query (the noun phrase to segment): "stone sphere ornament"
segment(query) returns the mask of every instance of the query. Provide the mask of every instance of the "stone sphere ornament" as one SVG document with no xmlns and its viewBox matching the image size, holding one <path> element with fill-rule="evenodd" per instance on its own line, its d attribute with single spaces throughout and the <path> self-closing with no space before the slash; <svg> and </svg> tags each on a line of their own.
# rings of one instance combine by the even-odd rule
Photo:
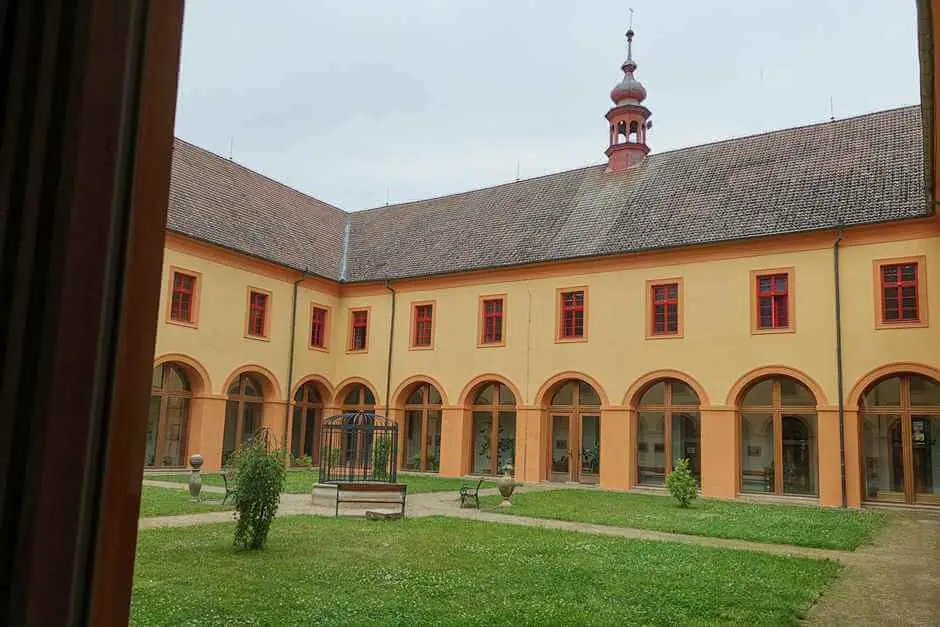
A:
<svg viewBox="0 0 940 627">
<path fill-rule="evenodd" d="M 199 498 L 202 486 L 202 482 L 200 469 L 204 462 L 203 456 L 197 453 L 192 455 L 189 460 L 192 467 L 191 475 L 188 482 L 189 490 L 192 499 L 195 500 Z"/>
<path fill-rule="evenodd" d="M 500 504 L 500 507 L 506 507 L 511 506 L 511 497 L 516 486 L 516 483 L 512 475 L 513 465 L 508 463 L 504 467 L 504 474 L 496 481 L 498 489 L 503 498 Z"/>
</svg>

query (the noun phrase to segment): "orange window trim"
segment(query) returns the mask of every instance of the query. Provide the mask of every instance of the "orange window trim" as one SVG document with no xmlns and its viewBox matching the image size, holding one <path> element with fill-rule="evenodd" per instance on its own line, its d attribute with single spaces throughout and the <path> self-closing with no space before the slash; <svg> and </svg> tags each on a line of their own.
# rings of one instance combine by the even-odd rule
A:
<svg viewBox="0 0 940 627">
<path fill-rule="evenodd" d="M 645 288 L 645 333 L 646 339 L 661 339 L 680 338 L 684 337 L 684 286 L 682 277 L 666 278 L 646 281 Z M 655 311 L 657 304 L 656 294 L 658 288 L 663 288 L 675 285 L 676 293 L 675 299 L 668 298 L 670 305 L 674 299 L 676 307 L 676 331 L 670 331 L 656 332 L 655 325 L 656 320 Z M 668 303 L 662 301 L 664 305 Z"/>
<path fill-rule="evenodd" d="M 325 352 L 329 350 L 329 342 L 332 320 L 332 311 L 330 307 L 316 302 L 311 302 L 310 307 L 310 332 L 308 338 L 308 348 Z M 314 343 L 314 334 L 316 321 L 315 317 L 318 311 L 322 312 L 322 320 L 320 332 L 320 344 Z"/>
<path fill-rule="evenodd" d="M 905 257 L 873 260 L 873 279 L 874 325 L 876 329 L 919 328 L 928 326 L 927 271 L 926 257 L 922 255 Z M 916 294 L 917 318 L 913 320 L 886 320 L 883 283 L 883 273 L 882 269 L 886 266 L 900 265 L 916 264 Z"/>
<path fill-rule="evenodd" d="M 167 291 L 165 319 L 166 323 L 192 328 L 198 328 L 199 320 L 199 308 L 201 297 L 202 275 L 198 272 L 180 267 L 171 265 L 168 269 L 169 279 L 167 286 Z M 193 278 L 193 285 L 191 295 L 189 320 L 174 319 L 173 310 L 176 278 L 177 274 Z"/>
<path fill-rule="evenodd" d="M 587 286 L 576 286 L 574 287 L 557 288 L 555 292 L 555 343 L 564 343 L 587 342 L 589 325 L 589 290 Z M 574 302 L 567 306 L 562 303 L 567 295 L 582 292 L 582 298 L 580 303 Z M 565 314 L 570 314 L 571 321 L 570 328 L 572 333 L 566 333 L 565 324 Z M 577 314 L 581 313 L 581 335 L 577 334 Z"/>
<path fill-rule="evenodd" d="M 371 318 L 371 306 L 351 308 L 348 311 L 347 342 L 347 353 L 367 353 L 369 349 Z M 362 328 L 361 334 L 363 335 L 362 346 L 356 347 L 357 331 Z"/>
<path fill-rule="evenodd" d="M 477 347 L 501 347 L 506 345 L 507 294 L 491 294 L 479 296 L 477 343 Z M 487 313 L 487 303 L 498 303 L 499 311 Z M 487 341 L 487 330 L 492 330 L 494 335 L 499 335 L 497 340 Z"/>
<path fill-rule="evenodd" d="M 249 286 L 247 292 L 244 337 L 252 339 L 269 340 L 270 323 L 272 310 L 272 291 L 261 288 Z M 260 334 L 257 328 L 257 319 L 260 315 Z"/>
<path fill-rule="evenodd" d="M 751 334 L 757 335 L 785 333 L 792 333 L 796 331 L 796 323 L 795 306 L 797 297 L 795 275 L 795 269 L 792 265 L 788 267 L 767 268 L 749 271 L 749 313 Z M 780 326 L 760 327 L 760 296 L 759 283 L 762 277 L 778 276 L 779 275 L 786 275 L 786 325 Z"/>
<path fill-rule="evenodd" d="M 434 348 L 436 328 L 436 301 L 432 300 L 416 301 L 411 303 L 411 315 L 409 337 L 409 350 L 430 350 Z"/>
</svg>

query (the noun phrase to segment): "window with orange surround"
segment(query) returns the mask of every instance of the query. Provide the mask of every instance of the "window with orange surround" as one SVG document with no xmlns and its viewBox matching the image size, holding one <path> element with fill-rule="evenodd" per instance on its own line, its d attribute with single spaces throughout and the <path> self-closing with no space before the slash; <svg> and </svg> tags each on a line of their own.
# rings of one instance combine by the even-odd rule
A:
<svg viewBox="0 0 940 627">
<path fill-rule="evenodd" d="M 558 290 L 557 295 L 558 319 L 556 341 L 585 341 L 587 336 L 586 330 L 587 326 L 587 288 L 567 288 Z"/>
<path fill-rule="evenodd" d="M 269 316 L 270 294 L 269 292 L 253 288 L 249 288 L 248 310 L 247 335 L 254 338 L 267 338 L 269 329 Z"/>
<path fill-rule="evenodd" d="M 433 342 L 434 303 L 414 303 L 412 309 L 412 325 L 411 348 L 432 348 Z"/>
<path fill-rule="evenodd" d="M 505 315 L 505 296 L 500 295 L 481 297 L 480 306 L 480 323 L 479 346 L 500 346 L 505 344 L 504 337 L 505 329 L 504 325 Z"/>
<path fill-rule="evenodd" d="M 170 321 L 187 325 L 195 325 L 197 321 L 198 289 L 199 278 L 197 274 L 175 269 L 172 272 L 169 314 Z"/>
<path fill-rule="evenodd" d="M 885 324 L 920 322 L 919 291 L 919 275 L 917 262 L 883 264 L 880 268 L 881 320 Z"/>
<path fill-rule="evenodd" d="M 755 270 L 750 272 L 750 292 L 751 296 L 750 315 L 751 320 L 750 324 L 752 333 L 760 334 L 786 333 L 795 331 L 795 273 L 792 267 Z"/>
<path fill-rule="evenodd" d="M 311 319 L 310 348 L 327 349 L 328 318 L 329 313 L 327 308 L 316 304 L 311 304 Z"/>
<path fill-rule="evenodd" d="M 368 349 L 368 339 L 369 309 L 366 308 L 350 310 L 348 352 L 366 352 Z"/>
</svg>

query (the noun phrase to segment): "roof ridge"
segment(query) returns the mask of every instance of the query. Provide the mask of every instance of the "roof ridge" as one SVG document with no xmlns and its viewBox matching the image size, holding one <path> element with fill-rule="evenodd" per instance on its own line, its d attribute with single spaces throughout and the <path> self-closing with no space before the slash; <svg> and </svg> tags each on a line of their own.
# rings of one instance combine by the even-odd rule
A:
<svg viewBox="0 0 940 627">
<path fill-rule="evenodd" d="M 174 140 L 180 142 L 214 157 L 224 162 L 232 164 L 245 171 L 274 183 L 281 187 L 310 199 L 344 214 L 349 214 L 350 212 L 330 203 L 282 182 L 240 163 L 193 143 L 178 136 L 174 135 Z"/>
<path fill-rule="evenodd" d="M 873 116 L 887 114 L 907 109 L 920 109 L 920 104 L 913 105 L 902 105 L 888 109 L 872 111 L 834 120 L 815 122 L 779 129 L 775 129 L 726 138 L 682 147 L 664 151 L 651 153 L 647 159 L 652 160 L 665 155 L 754 138 L 805 129 L 817 126 L 846 123 Z M 384 211 L 424 202 L 438 201 L 467 194 L 504 187 L 598 167 L 607 166 L 603 161 L 594 164 L 550 172 L 527 178 L 481 186 L 466 190 L 454 192 L 387 205 L 378 206 L 346 212 L 350 214 L 361 214 Z"/>
</svg>

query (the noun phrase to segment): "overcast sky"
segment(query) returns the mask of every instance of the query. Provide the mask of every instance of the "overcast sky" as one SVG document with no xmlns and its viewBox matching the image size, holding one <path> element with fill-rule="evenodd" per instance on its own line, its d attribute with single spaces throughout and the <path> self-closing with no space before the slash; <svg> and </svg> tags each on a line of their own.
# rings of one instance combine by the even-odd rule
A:
<svg viewBox="0 0 940 627">
<path fill-rule="evenodd" d="M 837 119 L 919 102 L 915 0 L 222 0 L 187 0 L 176 130 L 181 138 L 227 157 L 231 140 L 234 161 L 349 211 L 400 202 L 500 184 L 515 178 L 517 163 L 522 178 L 604 162 L 610 90 L 621 79 L 629 5 L 634 8 L 634 55 L 654 124 L 647 141 L 655 152 L 829 119 L 830 96 Z"/>
</svg>

